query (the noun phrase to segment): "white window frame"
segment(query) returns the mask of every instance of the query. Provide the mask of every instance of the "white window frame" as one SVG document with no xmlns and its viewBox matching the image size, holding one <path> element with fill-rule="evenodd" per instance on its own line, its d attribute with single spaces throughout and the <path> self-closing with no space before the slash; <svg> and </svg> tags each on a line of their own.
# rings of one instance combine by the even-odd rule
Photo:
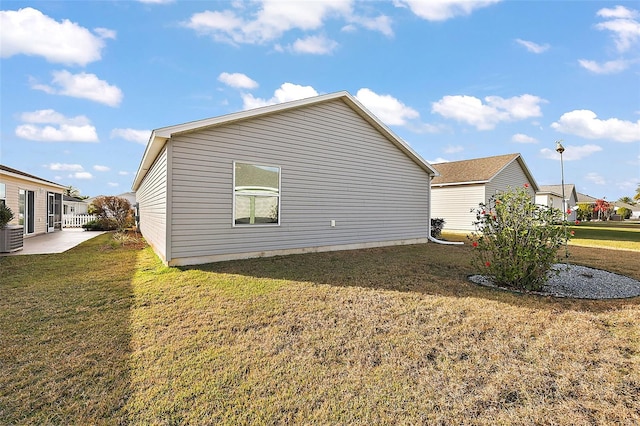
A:
<svg viewBox="0 0 640 426">
<path fill-rule="evenodd" d="M 281 225 L 281 197 L 282 189 L 281 185 L 282 169 L 280 165 L 270 165 L 252 162 L 250 161 L 233 161 L 232 168 L 233 172 L 232 185 L 232 195 L 233 203 L 231 223 L 232 223 L 232 227 L 244 228 L 248 227 L 252 228 L 257 227 L 276 227 Z M 236 224 L 236 164 L 245 164 L 260 167 L 278 168 L 278 190 L 277 194 L 271 195 L 266 195 L 263 193 L 244 193 L 239 195 L 252 195 L 264 197 L 277 197 L 277 206 L 278 212 L 277 219 L 277 223 L 272 223 Z"/>
<path fill-rule="evenodd" d="M 0 205 L 6 205 L 6 184 L 2 182 L 0 182 Z"/>
</svg>

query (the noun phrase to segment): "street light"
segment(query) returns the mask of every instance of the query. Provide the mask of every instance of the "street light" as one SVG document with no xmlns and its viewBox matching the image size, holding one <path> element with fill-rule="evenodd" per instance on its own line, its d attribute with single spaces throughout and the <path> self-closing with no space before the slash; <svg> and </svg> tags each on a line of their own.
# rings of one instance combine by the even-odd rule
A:
<svg viewBox="0 0 640 426">
<path fill-rule="evenodd" d="M 554 143 L 556 143 L 556 152 L 560 153 L 561 163 L 561 174 L 562 196 L 562 206 L 563 218 L 563 222 L 566 222 L 566 203 L 565 196 L 564 181 L 563 158 L 563 153 L 565 149 L 562 144 L 561 145 L 562 140 L 558 140 Z"/>
</svg>

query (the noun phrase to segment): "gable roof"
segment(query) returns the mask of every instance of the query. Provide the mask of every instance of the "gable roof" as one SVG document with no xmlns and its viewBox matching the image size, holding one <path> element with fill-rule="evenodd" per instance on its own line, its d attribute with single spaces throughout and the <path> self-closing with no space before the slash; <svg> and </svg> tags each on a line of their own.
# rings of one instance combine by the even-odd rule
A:
<svg viewBox="0 0 640 426">
<path fill-rule="evenodd" d="M 577 199 L 578 203 L 595 203 L 597 199 L 588 195 L 577 192 Z"/>
<path fill-rule="evenodd" d="M 537 193 L 550 193 L 562 197 L 562 184 L 559 185 L 541 185 Z M 575 191 L 575 184 L 565 184 L 564 187 L 565 192 L 565 196 L 569 195 L 574 194 L 576 195 L 576 201 L 577 199 L 577 193 L 573 191 Z"/>
<path fill-rule="evenodd" d="M 174 136 L 199 131 L 206 128 L 224 125 L 253 118 L 336 100 L 341 100 L 371 125 L 426 172 L 430 175 L 437 176 L 438 172 L 403 140 L 392 132 L 389 128 L 370 112 L 354 97 L 346 91 L 343 91 L 309 98 L 252 109 L 215 117 L 157 129 L 152 131 L 151 135 L 132 185 L 132 190 L 137 191 L 144 177 L 168 140 Z"/>
<path fill-rule="evenodd" d="M 66 189 L 66 187 L 60 184 L 50 181 L 41 178 L 34 175 L 29 174 L 16 169 L 11 168 L 7 166 L 0 164 L 0 171 L 4 172 L 6 175 L 16 177 L 22 178 L 33 182 L 40 183 L 45 183 L 45 184 L 57 187 L 61 189 Z"/>
<path fill-rule="evenodd" d="M 519 153 L 510 154 L 466 160 L 434 164 L 433 167 L 441 174 L 432 180 L 432 186 L 446 186 L 470 184 L 484 184 L 489 182 L 513 162 L 517 161 L 527 177 L 533 190 L 537 191 L 538 187 L 536 182 L 521 156 Z"/>
</svg>

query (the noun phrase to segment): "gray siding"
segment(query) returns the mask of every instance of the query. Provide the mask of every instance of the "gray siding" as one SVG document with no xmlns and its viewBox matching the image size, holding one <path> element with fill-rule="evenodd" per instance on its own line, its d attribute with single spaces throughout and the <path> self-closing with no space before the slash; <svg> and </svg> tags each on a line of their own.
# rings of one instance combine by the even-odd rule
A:
<svg viewBox="0 0 640 426">
<path fill-rule="evenodd" d="M 409 240 L 426 237 L 429 181 L 427 173 L 340 100 L 336 100 L 191 133 L 172 138 L 171 221 L 171 237 L 172 257 L 176 264 L 192 263 L 188 258 L 212 258 L 222 255 L 250 253 Z M 232 177 L 233 161 L 277 166 L 281 166 L 281 197 L 280 226 L 232 226 Z M 336 227 L 330 227 L 331 219 L 336 221 Z"/>
<path fill-rule="evenodd" d="M 143 180 L 137 192 L 137 201 L 139 205 L 140 223 L 140 229 L 145 238 L 163 260 L 167 261 L 167 211 L 168 153 L 166 145 Z"/>
<path fill-rule="evenodd" d="M 473 223 L 476 219 L 475 213 L 471 212 L 472 209 L 478 208 L 479 203 L 484 202 L 485 189 L 484 185 L 477 184 L 475 185 L 461 185 L 438 187 L 432 187 L 431 192 L 431 202 L 432 200 L 431 215 L 432 218 L 441 218 L 445 219 L 444 231 L 473 231 L 475 228 Z"/>
<path fill-rule="evenodd" d="M 509 187 L 514 188 L 522 187 L 525 183 L 529 184 L 528 191 L 532 197 L 532 201 L 535 194 L 535 192 L 519 162 L 517 160 L 512 162 L 499 173 L 489 182 L 486 185 L 486 201 L 498 192 L 508 191 Z"/>
</svg>

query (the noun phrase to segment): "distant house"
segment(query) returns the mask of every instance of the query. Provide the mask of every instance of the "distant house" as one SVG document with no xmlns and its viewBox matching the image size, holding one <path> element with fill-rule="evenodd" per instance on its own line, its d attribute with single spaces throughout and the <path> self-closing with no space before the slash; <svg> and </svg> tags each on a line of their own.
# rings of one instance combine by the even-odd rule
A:
<svg viewBox="0 0 640 426">
<path fill-rule="evenodd" d="M 640 218 L 640 206 L 636 204 L 637 205 L 633 205 L 619 201 L 615 201 L 617 202 L 614 202 L 614 211 L 617 215 L 618 213 L 618 209 L 623 208 L 630 209 L 631 213 L 630 219 L 636 219 Z"/>
<path fill-rule="evenodd" d="M 88 204 L 86 200 L 71 196 L 67 195 L 63 195 L 63 215 L 72 215 L 87 214 L 88 210 Z"/>
<path fill-rule="evenodd" d="M 4 204 L 11 209 L 15 217 L 10 224 L 23 226 L 24 236 L 30 236 L 54 231 L 62 229 L 62 200 L 65 186 L 35 176 L 0 164 L 0 204 Z"/>
<path fill-rule="evenodd" d="M 433 179 L 431 191 L 432 217 L 445 219 L 444 229 L 451 231 L 473 231 L 475 227 L 476 215 L 472 210 L 477 209 L 480 203 L 487 203 L 491 196 L 511 188 L 522 187 L 527 183 L 527 190 L 531 193 L 532 199 L 539 189 L 536 182 L 520 154 L 516 153 L 504 155 L 451 162 L 432 164 L 441 175 Z"/>
<path fill-rule="evenodd" d="M 554 208 L 563 211 L 571 211 L 571 213 L 565 213 L 567 221 L 575 221 L 577 217 L 576 207 L 578 203 L 578 197 L 575 189 L 575 185 L 571 184 L 564 184 L 564 190 L 565 202 L 563 206 L 562 198 L 563 194 L 561 183 L 560 185 L 541 185 L 538 192 L 536 194 L 535 200 L 536 204 Z"/>
<path fill-rule="evenodd" d="M 437 172 L 397 136 L 347 92 L 340 92 L 153 130 L 133 184 L 139 206 L 140 229 L 147 241 L 167 265 L 182 265 L 272 255 L 349 249 L 426 242 L 428 234 L 430 180 Z"/>
</svg>

